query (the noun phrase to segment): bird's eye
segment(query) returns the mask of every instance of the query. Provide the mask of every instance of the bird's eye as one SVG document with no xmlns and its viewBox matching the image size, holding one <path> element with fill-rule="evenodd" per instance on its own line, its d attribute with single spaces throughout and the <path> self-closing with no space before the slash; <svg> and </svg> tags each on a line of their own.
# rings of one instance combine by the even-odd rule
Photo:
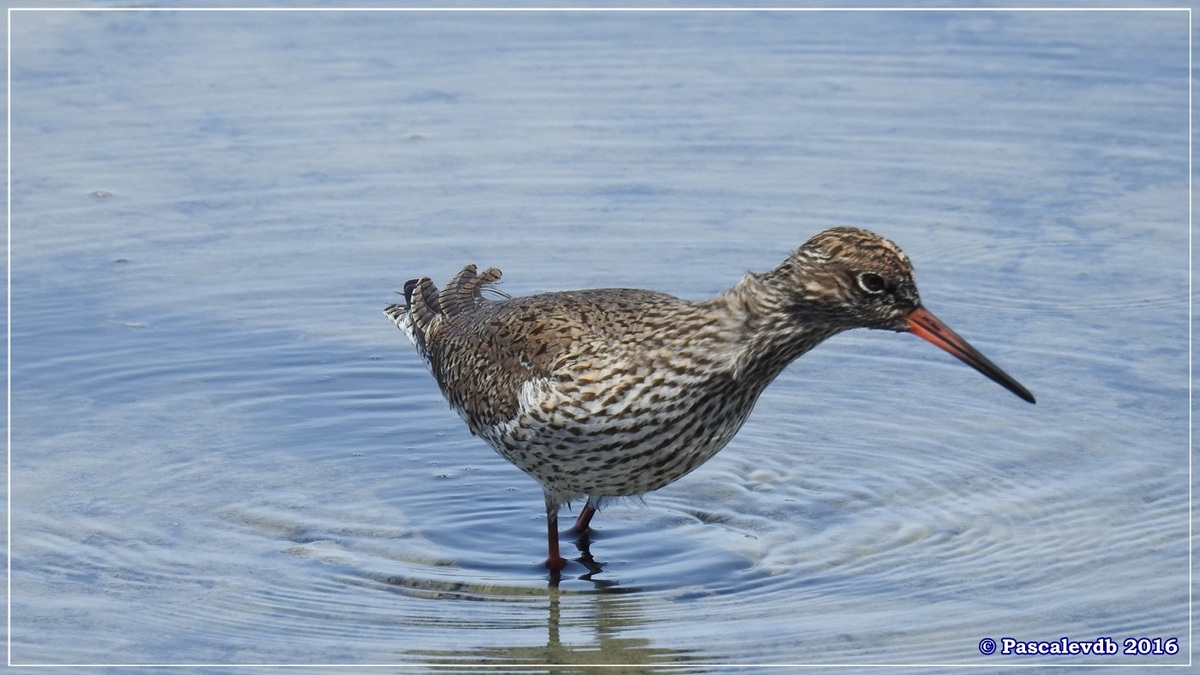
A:
<svg viewBox="0 0 1200 675">
<path fill-rule="evenodd" d="M 878 274 L 870 272 L 862 272 L 857 275 L 856 279 L 859 286 L 863 291 L 873 295 L 883 293 L 887 285 L 884 278 Z"/>
</svg>

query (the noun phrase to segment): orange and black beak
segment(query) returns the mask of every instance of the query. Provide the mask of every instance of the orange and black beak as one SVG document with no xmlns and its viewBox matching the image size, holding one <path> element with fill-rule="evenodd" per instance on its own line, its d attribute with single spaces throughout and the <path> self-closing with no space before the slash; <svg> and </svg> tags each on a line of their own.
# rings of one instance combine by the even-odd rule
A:
<svg viewBox="0 0 1200 675">
<path fill-rule="evenodd" d="M 918 307 L 907 316 L 909 331 L 943 349 L 1024 400 L 1030 403 L 1035 403 L 1035 398 L 1030 392 L 989 360 L 923 307 Z"/>
</svg>

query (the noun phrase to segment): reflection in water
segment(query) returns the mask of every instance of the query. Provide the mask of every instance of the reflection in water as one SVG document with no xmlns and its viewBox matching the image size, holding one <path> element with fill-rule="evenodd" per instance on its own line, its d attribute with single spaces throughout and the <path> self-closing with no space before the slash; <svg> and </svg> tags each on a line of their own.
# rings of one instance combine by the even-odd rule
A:
<svg viewBox="0 0 1200 675">
<path fill-rule="evenodd" d="M 609 665 L 624 665 L 638 668 L 644 672 L 647 667 L 655 665 L 670 666 L 674 672 L 680 663 L 695 662 L 700 658 L 689 650 L 674 650 L 665 648 L 649 638 L 628 636 L 649 624 L 638 607 L 642 601 L 637 594 L 604 592 L 600 583 L 596 588 L 601 592 L 585 592 L 563 591 L 553 582 L 546 588 L 539 604 L 544 611 L 546 626 L 545 644 L 525 646 L 494 646 L 474 648 L 465 645 L 461 648 L 442 650 L 406 649 L 405 656 L 436 665 Z M 564 633 L 584 636 L 564 643 L 562 637 Z"/>
<path fill-rule="evenodd" d="M 590 531 L 585 531 L 578 536 L 575 543 L 580 555 L 575 561 L 581 563 L 589 571 L 578 578 L 591 581 L 599 588 L 615 588 L 617 581 L 601 579 L 595 579 L 594 576 L 603 572 L 602 564 L 596 561 L 590 552 Z M 552 586 L 557 586 L 562 572 L 555 571 L 551 577 Z"/>
<path fill-rule="evenodd" d="M 437 603 L 485 603 L 472 612 L 478 624 L 507 623 L 499 634 L 517 638 L 531 633 L 530 628 L 545 623 L 544 641 L 528 645 L 471 646 L 469 638 L 449 649 L 405 648 L 398 658 L 401 662 L 417 661 L 437 665 L 506 665 L 621 664 L 642 669 L 655 665 L 672 666 L 701 659 L 693 650 L 677 650 L 664 647 L 651 638 L 630 636 L 644 633 L 655 622 L 641 606 L 648 600 L 638 588 L 619 586 L 617 581 L 593 578 L 604 570 L 591 554 L 587 533 L 576 539 L 579 556 L 573 559 L 588 570 L 574 579 L 591 583 L 591 589 L 563 590 L 560 576 L 551 574 L 545 587 L 464 581 L 461 574 L 451 580 L 428 577 L 429 570 L 415 569 L 416 575 L 363 574 L 372 586 L 383 587 L 403 596 Z M 459 631 L 466 637 L 468 624 L 461 619 L 462 606 L 443 605 L 441 613 L 435 607 L 432 615 L 443 614 L 447 631 Z M 421 623 L 436 623 L 429 613 L 421 612 Z"/>
</svg>

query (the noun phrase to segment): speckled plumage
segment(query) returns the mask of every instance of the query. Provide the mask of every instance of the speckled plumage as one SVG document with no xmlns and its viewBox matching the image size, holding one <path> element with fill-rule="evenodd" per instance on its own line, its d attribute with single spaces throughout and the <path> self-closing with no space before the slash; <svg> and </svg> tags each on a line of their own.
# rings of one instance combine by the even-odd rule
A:
<svg viewBox="0 0 1200 675">
<path fill-rule="evenodd" d="M 580 521 L 584 527 L 601 498 L 648 493 L 681 478 L 715 455 L 741 428 L 762 391 L 789 363 L 835 333 L 858 327 L 917 332 L 935 343 L 946 334 L 962 341 L 923 310 L 934 323 L 922 334 L 912 324 L 920 303 L 907 257 L 891 241 L 857 228 L 835 228 L 815 236 L 769 273 L 747 273 L 736 285 L 712 299 L 693 302 L 646 290 L 606 289 L 550 293 L 518 298 L 489 299 L 483 294 L 502 273 L 469 265 L 440 290 L 427 277 L 405 284 L 406 304 L 388 306 L 385 313 L 410 337 L 453 409 L 500 454 L 536 479 L 545 490 L 551 549 L 550 568 L 562 567 L 557 551 L 556 516 L 560 504 L 585 495 L 590 498 Z M 954 354 L 1028 400 L 1033 397 L 972 349 L 968 355 Z"/>
</svg>

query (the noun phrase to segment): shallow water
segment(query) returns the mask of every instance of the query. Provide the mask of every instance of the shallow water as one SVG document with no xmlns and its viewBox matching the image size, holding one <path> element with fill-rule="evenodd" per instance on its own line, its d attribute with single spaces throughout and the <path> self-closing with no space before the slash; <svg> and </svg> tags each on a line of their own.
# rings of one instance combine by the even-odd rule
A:
<svg viewBox="0 0 1200 675">
<path fill-rule="evenodd" d="M 11 659 L 14 664 L 657 664 L 704 670 L 706 664 L 1176 664 L 1188 662 L 1188 38 L 1185 12 L 498 13 L 18 11 L 12 16 Z M 1038 395 L 1033 407 L 909 335 L 857 332 L 838 336 L 792 365 L 766 393 L 742 433 L 709 464 L 665 490 L 605 508 L 557 588 L 547 584 L 540 489 L 468 433 L 381 308 L 412 275 L 444 281 L 468 261 L 503 268 L 507 293 L 628 285 L 702 299 L 776 263 L 812 234 L 836 224 L 864 225 L 897 241 L 912 257 L 927 306 Z M 1049 657 L 980 654 L 981 638 L 1178 638 L 1179 654 Z"/>
</svg>

